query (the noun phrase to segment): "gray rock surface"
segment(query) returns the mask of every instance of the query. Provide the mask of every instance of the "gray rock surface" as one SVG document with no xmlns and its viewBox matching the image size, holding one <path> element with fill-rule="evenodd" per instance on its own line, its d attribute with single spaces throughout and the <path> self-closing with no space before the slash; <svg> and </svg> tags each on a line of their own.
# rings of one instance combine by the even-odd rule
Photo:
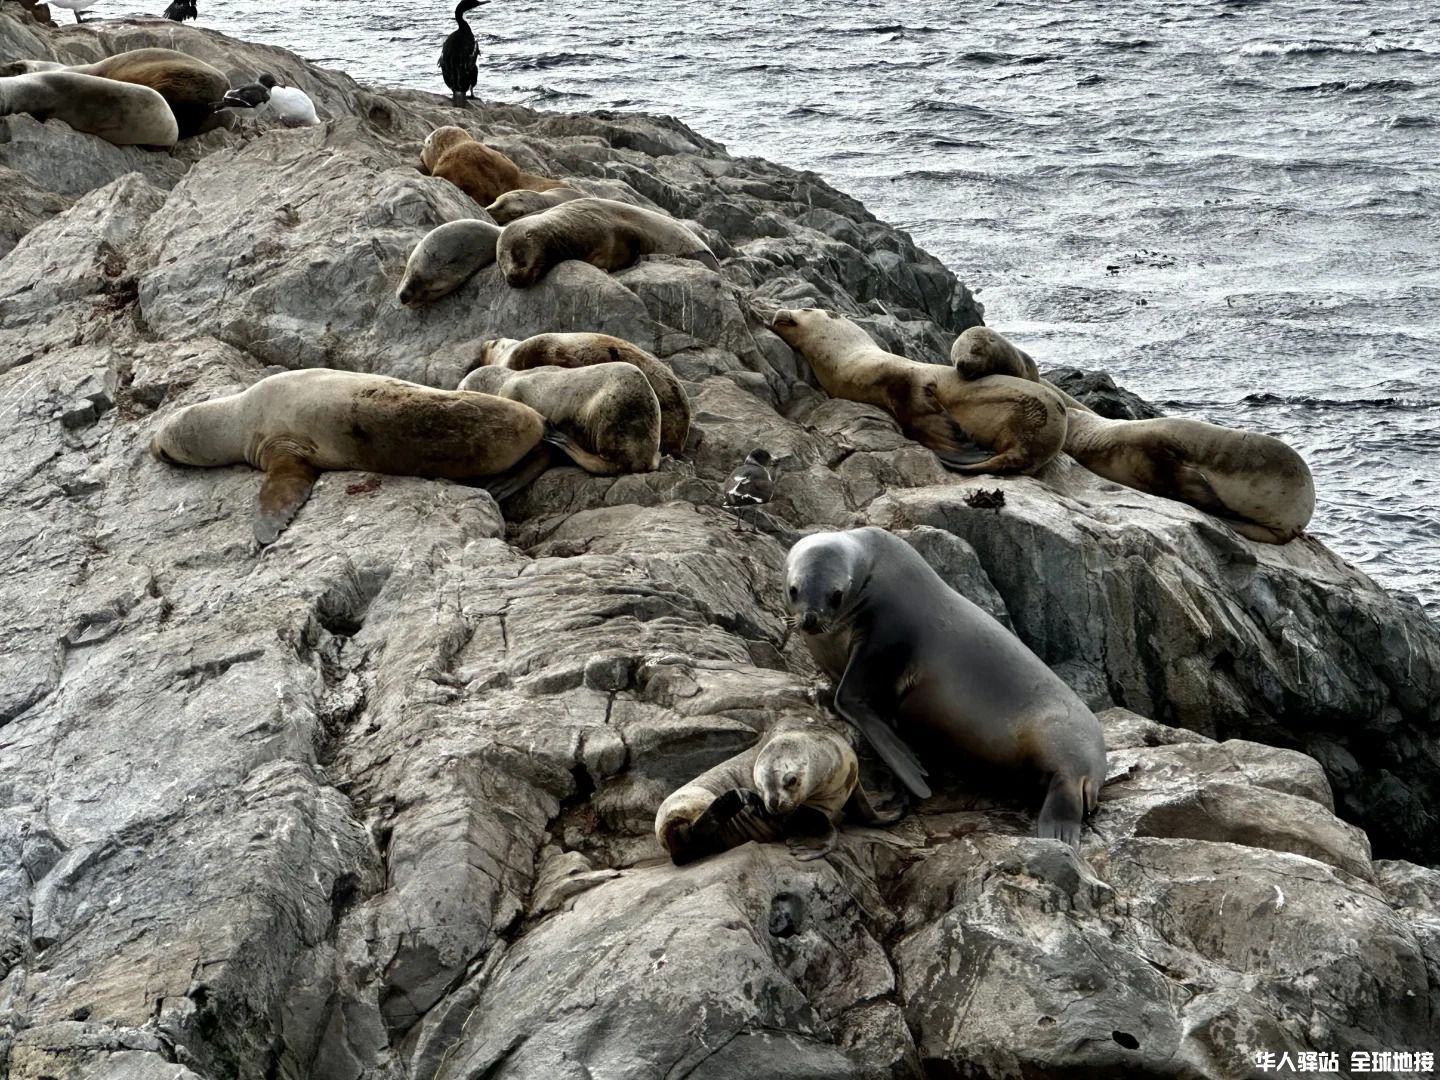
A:
<svg viewBox="0 0 1440 1080">
<path fill-rule="evenodd" d="M 284 53 L 153 20 L 48 31 L 0 2 L 0 55 L 88 60 L 126 48 L 171 43 L 235 72 L 266 68 L 307 90 L 328 122 L 318 128 L 218 131 L 163 155 L 121 149 L 27 117 L 0 118 L 0 638 L 0 1077 L 343 1078 L 1249 1076 L 1255 1051 L 1433 1048 L 1440 1007 L 1440 873 L 1421 864 L 1440 859 L 1440 635 L 1425 618 L 1309 539 L 1279 549 L 1250 544 L 1194 510 L 1103 482 L 1063 458 L 1035 478 L 956 480 L 875 409 L 825 398 L 797 356 L 748 315 L 750 298 L 815 301 L 849 313 L 889 348 L 938 362 L 980 309 L 941 264 L 813 175 L 739 158 L 670 119 L 483 107 L 460 118 L 523 164 L 700 222 L 723 272 L 661 257 L 612 276 L 572 262 L 520 293 L 488 271 L 429 309 L 400 309 L 392 292 L 410 247 L 434 225 L 485 211 L 413 166 L 429 127 L 458 118 L 437 96 L 371 91 Z M 821 710 L 815 672 L 778 602 L 785 546 L 802 531 L 870 523 L 897 529 L 953 584 L 1010 625 L 1103 714 L 1112 774 L 1081 853 L 1032 837 L 1039 791 L 1010 777 L 992 790 L 957 776 L 895 829 L 846 828 L 836 857 L 800 864 L 782 847 L 747 846 L 680 870 L 665 862 L 649 828 L 665 793 L 748 744 L 775 718 Z M 557 467 L 500 509 L 484 490 L 422 479 L 326 472 L 291 529 L 262 555 L 248 541 L 254 470 L 166 468 L 145 453 L 149 431 L 173 408 L 235 390 L 278 368 L 330 364 L 452 386 L 482 338 L 569 329 L 615 332 L 669 361 L 691 395 L 695 426 L 686 455 L 649 474 L 604 479 Z M 757 444 L 783 458 L 772 503 L 739 519 L 717 505 L 733 464 Z M 998 511 L 966 506 L 979 487 L 1005 492 Z M 867 762 L 866 786 L 884 794 L 890 779 Z"/>
</svg>

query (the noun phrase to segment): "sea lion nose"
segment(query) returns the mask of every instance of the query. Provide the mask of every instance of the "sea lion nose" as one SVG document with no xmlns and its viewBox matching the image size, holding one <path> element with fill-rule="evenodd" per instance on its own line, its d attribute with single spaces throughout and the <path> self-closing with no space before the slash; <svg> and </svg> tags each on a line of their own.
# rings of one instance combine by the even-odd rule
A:
<svg viewBox="0 0 1440 1080">
<path fill-rule="evenodd" d="M 764 800 L 765 808 L 770 814 L 778 814 L 780 811 L 780 804 L 778 798 L 772 795 L 767 795 Z"/>
<path fill-rule="evenodd" d="M 820 620 L 818 614 L 813 611 L 806 611 L 801 618 L 801 626 L 804 631 L 809 632 L 814 632 L 820 627 Z"/>
</svg>

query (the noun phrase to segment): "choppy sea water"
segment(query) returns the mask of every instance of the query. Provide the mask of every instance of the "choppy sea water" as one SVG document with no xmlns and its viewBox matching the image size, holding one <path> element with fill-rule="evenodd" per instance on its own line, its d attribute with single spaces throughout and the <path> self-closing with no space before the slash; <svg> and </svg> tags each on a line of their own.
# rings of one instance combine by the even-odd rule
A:
<svg viewBox="0 0 1440 1080">
<path fill-rule="evenodd" d="M 1269 432 L 1294 444 L 1312 464 L 1319 500 L 1312 531 L 1387 586 L 1415 594 L 1440 617 L 1440 6 L 1405 0 L 1065 0 L 878 0 L 852 3 L 660 2 L 493 0 L 470 16 L 481 47 L 480 96 L 555 109 L 627 108 L 674 114 L 730 149 L 817 171 L 911 234 L 979 292 L 988 321 L 1049 365 L 1097 366 L 1169 411 Z M 395 5 L 387 0 L 199 0 L 202 26 L 287 47 L 365 81 L 445 92 L 435 61 L 452 22 L 449 3 Z M 101 2 L 92 14 L 120 14 L 124 2 Z"/>
</svg>

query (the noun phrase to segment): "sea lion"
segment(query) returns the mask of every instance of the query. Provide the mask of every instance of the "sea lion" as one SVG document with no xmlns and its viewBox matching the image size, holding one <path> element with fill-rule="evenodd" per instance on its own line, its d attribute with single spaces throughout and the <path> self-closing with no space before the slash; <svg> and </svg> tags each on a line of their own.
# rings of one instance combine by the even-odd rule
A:
<svg viewBox="0 0 1440 1080">
<path fill-rule="evenodd" d="M 523 217 L 538 213 L 565 202 L 585 197 L 584 193 L 569 187 L 557 187 L 546 191 L 518 189 L 504 193 L 485 208 L 487 212 L 496 223 L 504 225 Z"/>
<path fill-rule="evenodd" d="M 661 409 L 661 452 L 676 458 L 683 453 L 690 430 L 691 410 L 688 397 L 680 382 L 666 363 L 630 342 L 610 335 L 594 333 L 545 333 L 519 341 L 506 338 L 492 339 L 480 345 L 476 364 L 522 370 L 540 366 L 576 368 L 605 363 L 622 362 L 631 364 L 640 370 L 650 384 Z"/>
<path fill-rule="evenodd" d="M 819 823 L 825 831 L 821 847 L 796 854 L 802 860 L 815 859 L 834 851 L 839 841 L 835 826 L 847 808 L 859 819 L 870 825 L 892 825 L 904 812 L 880 814 L 873 806 L 859 781 L 858 761 L 848 738 L 823 724 L 809 722 L 801 726 L 790 721 L 771 729 L 752 747 L 718 765 L 676 790 L 661 803 L 655 819 L 655 835 L 677 866 L 750 842 L 772 842 L 796 834 L 802 827 Z"/>
<path fill-rule="evenodd" d="M 70 71 L 47 71 L 0 78 L 0 116 L 26 112 L 42 122 L 52 119 L 63 121 L 77 131 L 94 135 L 117 146 L 134 145 L 156 147 L 172 147 L 180 135 L 174 114 L 163 97 L 148 87 Z"/>
<path fill-rule="evenodd" d="M 485 394 L 442 390 L 379 375 L 324 369 L 306 369 L 267 376 L 241 392 L 179 409 L 164 419 L 149 444 L 152 455 L 162 462 L 210 467 L 246 463 L 265 472 L 257 501 L 254 535 L 261 545 L 274 541 L 307 499 L 319 471 L 354 470 L 457 480 L 500 476 L 489 490 L 502 499 L 545 469 L 549 458 L 540 445 L 543 441 L 571 453 L 571 441 L 528 405 Z"/>
<path fill-rule="evenodd" d="M 625 269 L 645 255 L 665 254 L 694 259 L 718 272 L 719 263 L 703 239 L 679 221 L 663 213 L 609 199 L 587 197 L 570 200 L 542 212 L 521 218 L 505 226 L 498 248 L 498 261 L 509 285 L 524 288 L 537 283 L 553 265 L 566 259 L 580 259 L 608 272 Z"/>
<path fill-rule="evenodd" d="M 801 539 L 787 555 L 785 577 L 789 609 L 817 665 L 835 682 L 834 708 L 863 734 L 909 791 L 922 798 L 930 794 L 923 767 L 903 736 L 922 728 L 938 735 L 960 752 L 985 764 L 1032 768 L 1050 777 L 1049 789 L 1039 815 L 1038 835 L 1060 839 L 1078 848 L 1083 818 L 1096 804 L 1105 779 L 1106 753 L 1100 723 L 1079 697 L 1009 630 L 947 585 L 909 544 L 881 528 L 868 527 L 846 532 L 823 532 Z"/>
<path fill-rule="evenodd" d="M 638 369 L 627 363 L 604 363 L 576 370 L 553 366 L 517 371 L 499 367 L 480 367 L 466 375 L 459 389 L 492 394 L 531 406 L 569 437 L 575 445 L 570 457 L 586 471 L 600 476 L 652 471 L 658 467 L 660 454 L 660 408 L 650 384 Z"/>
<path fill-rule="evenodd" d="M 962 380 L 970 381 L 993 375 L 1005 375 L 1038 383 L 1058 395 L 1066 407 L 1094 413 L 1090 407 L 1050 381 L 1041 376 L 1033 358 L 994 330 L 984 326 L 970 327 L 956 338 L 951 350 L 951 361 Z"/>
<path fill-rule="evenodd" d="M 476 140 L 468 131 L 456 126 L 443 126 L 432 131 L 423 144 L 421 158 L 423 167 L 429 174 L 450 181 L 483 207 L 492 203 L 503 193 L 520 188 L 543 191 L 563 186 L 564 182 L 524 172 L 505 154 Z"/>
<path fill-rule="evenodd" d="M 501 230 L 493 224 L 475 219 L 465 219 L 440 225 L 426 234 L 411 253 L 396 293 L 398 301 L 404 306 L 418 306 L 436 301 L 456 290 L 482 268 L 493 263 Z"/>
<path fill-rule="evenodd" d="M 224 119 L 214 117 L 229 89 L 229 81 L 221 71 L 202 61 L 177 50 L 162 48 L 145 48 L 119 53 L 92 64 L 63 66 L 45 61 L 18 61 L 0 69 L 0 74 L 18 73 L 17 69 L 32 70 L 61 70 L 148 87 L 161 95 L 169 106 L 177 122 L 179 138 L 186 138 L 219 126 Z"/>
<path fill-rule="evenodd" d="M 960 473 L 1032 473 L 1047 463 L 1062 449 L 1067 414 L 1060 398 L 1043 387 L 1019 378 L 997 375 L 967 383 L 951 368 L 913 361 L 880 349 L 862 328 L 834 312 L 812 309 L 780 309 L 770 316 L 770 328 L 807 359 L 823 389 L 833 397 L 875 405 L 892 414 L 906 435 L 933 450 L 944 466 Z"/>
<path fill-rule="evenodd" d="M 1084 466 L 1107 479 L 1151 494 L 1187 503 L 1223 520 L 1241 535 L 1261 543 L 1284 544 L 1301 534 L 1313 514 L 1315 496 L 1312 476 L 1303 458 L 1290 446 L 1271 436 L 1232 429 L 1197 420 L 1175 417 L 1140 420 L 1113 420 L 1071 409 L 1064 450 Z"/>
</svg>

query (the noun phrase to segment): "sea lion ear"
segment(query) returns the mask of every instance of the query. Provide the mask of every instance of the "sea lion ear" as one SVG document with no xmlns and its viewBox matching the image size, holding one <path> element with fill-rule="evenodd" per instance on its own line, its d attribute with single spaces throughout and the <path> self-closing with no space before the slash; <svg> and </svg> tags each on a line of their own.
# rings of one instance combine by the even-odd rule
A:
<svg viewBox="0 0 1440 1080">
<path fill-rule="evenodd" d="M 293 454 L 285 453 L 271 456 L 266 463 L 265 475 L 258 495 L 253 530 L 256 541 L 262 546 L 273 543 L 307 500 L 319 471 L 308 461 Z"/>
</svg>

